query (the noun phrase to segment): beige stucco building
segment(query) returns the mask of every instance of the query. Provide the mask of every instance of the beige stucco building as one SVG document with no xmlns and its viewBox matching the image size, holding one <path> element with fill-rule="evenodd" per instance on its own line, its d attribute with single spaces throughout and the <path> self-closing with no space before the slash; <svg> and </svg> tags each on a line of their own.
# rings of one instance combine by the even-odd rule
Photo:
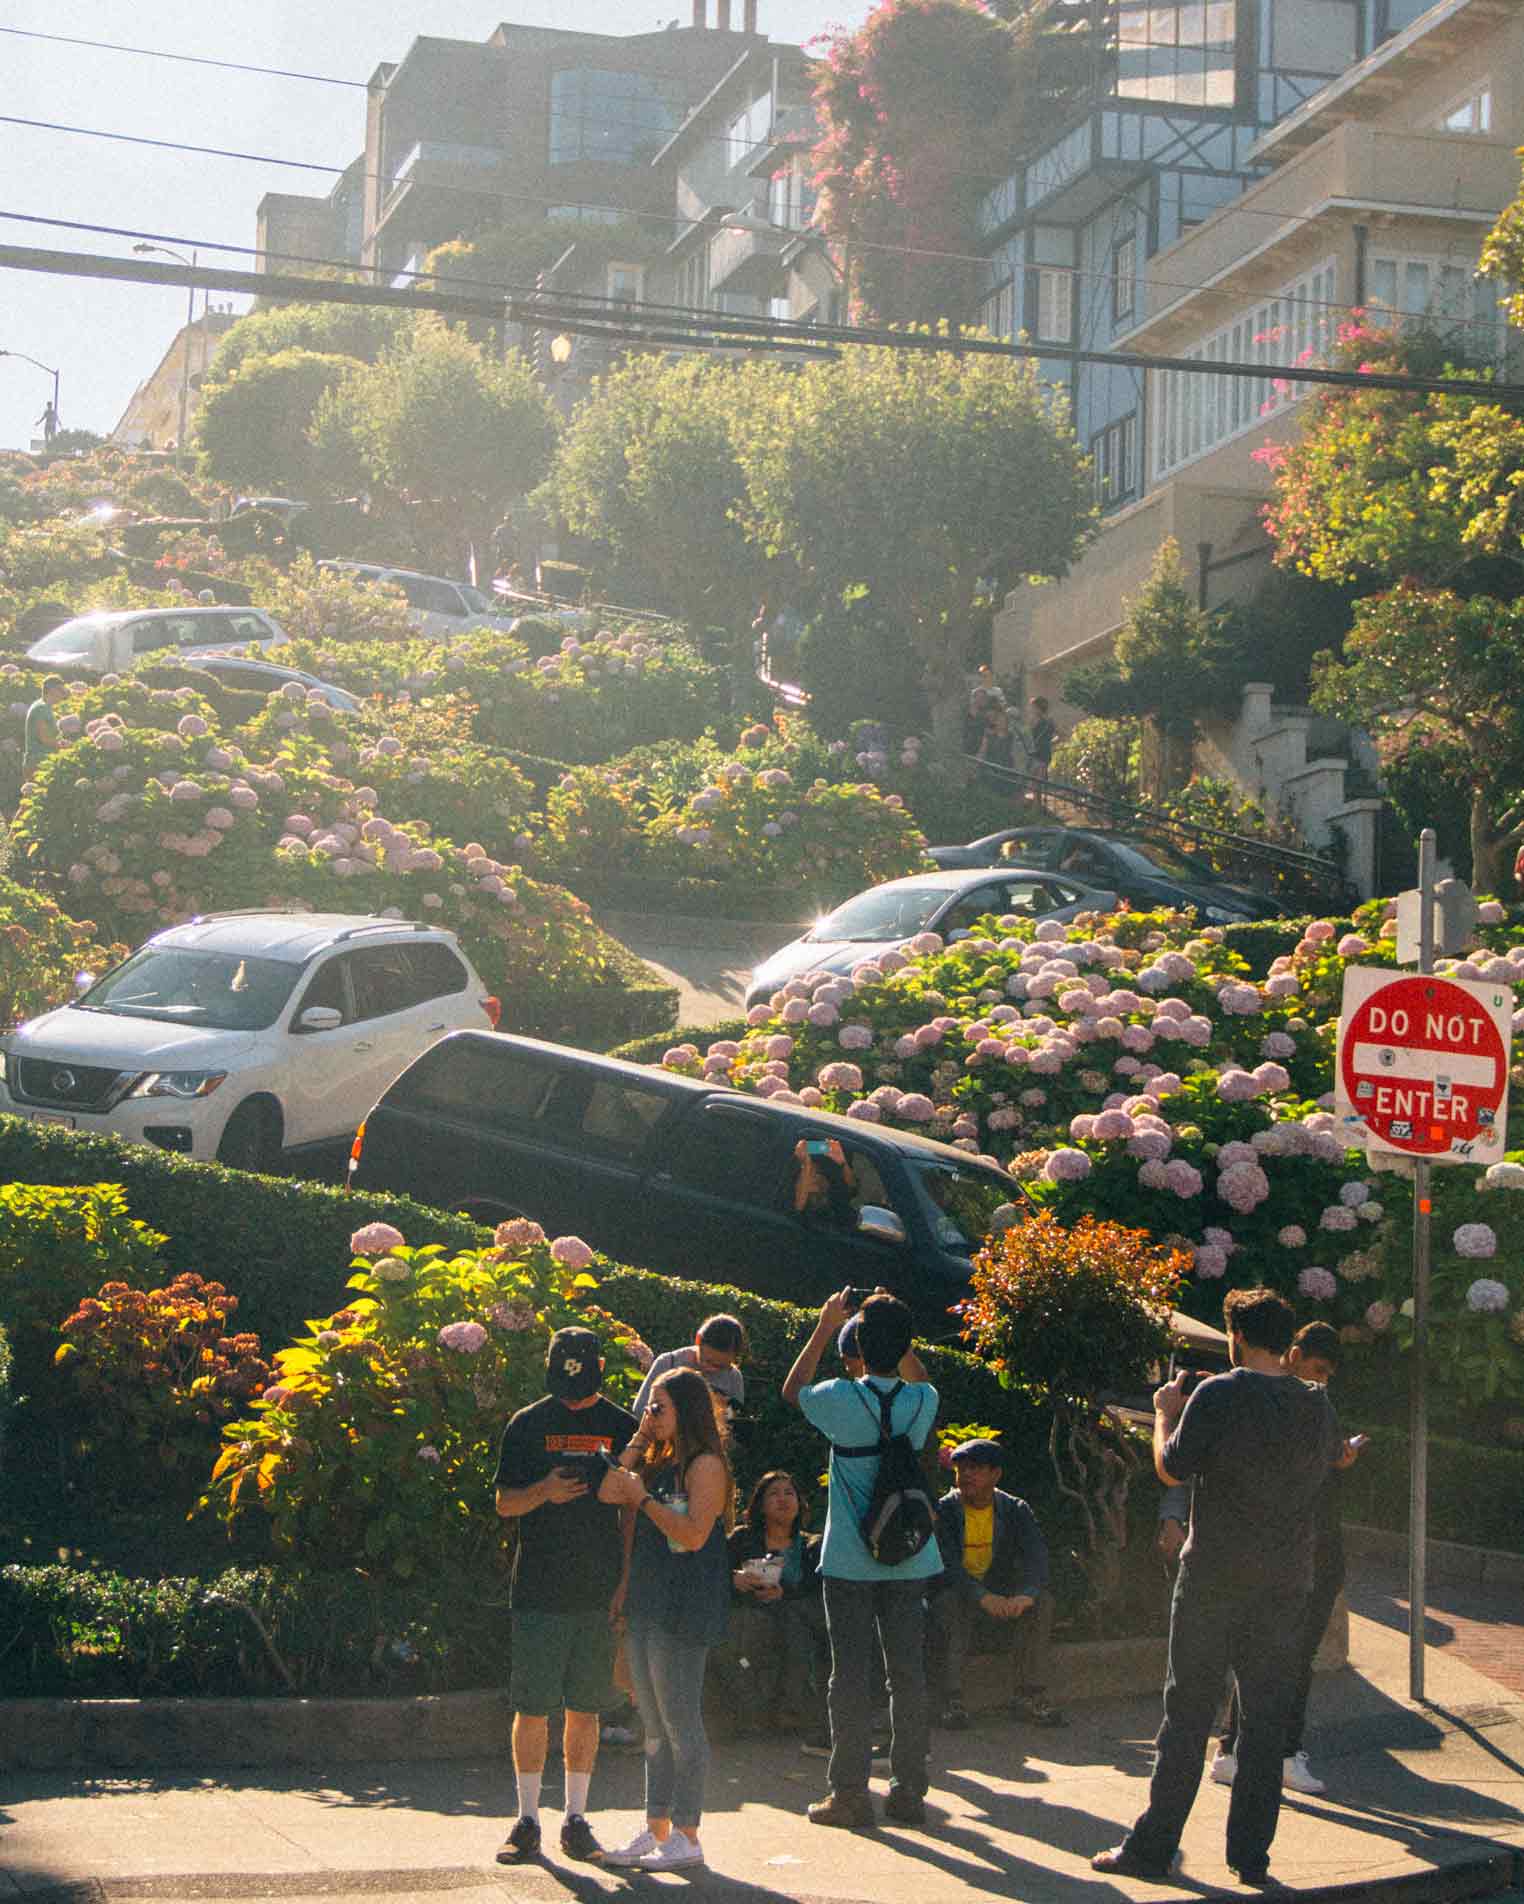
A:
<svg viewBox="0 0 1524 1904">
<path fill-rule="evenodd" d="M 181 447 L 181 405 L 184 392 L 186 433 L 193 421 L 204 375 L 223 334 L 238 320 L 230 309 L 212 309 L 204 312 L 180 330 L 152 374 L 138 386 L 108 440 L 126 447 L 162 450 Z"/>
</svg>

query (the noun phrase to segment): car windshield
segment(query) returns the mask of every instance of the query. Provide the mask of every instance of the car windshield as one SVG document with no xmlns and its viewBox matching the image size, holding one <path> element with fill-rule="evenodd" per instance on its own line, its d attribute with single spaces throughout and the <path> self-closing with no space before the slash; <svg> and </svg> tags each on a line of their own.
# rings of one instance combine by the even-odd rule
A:
<svg viewBox="0 0 1524 1904">
<path fill-rule="evenodd" d="M 993 1229 L 996 1208 L 1012 1203 L 1018 1194 L 1014 1185 L 988 1168 L 911 1160 L 911 1175 L 927 1208 L 939 1246 L 966 1254 L 980 1248 Z"/>
<path fill-rule="evenodd" d="M 75 1008 L 115 1015 L 161 1019 L 220 1030 L 258 1030 L 272 1025 L 290 997 L 303 968 L 291 962 L 185 948 L 149 946 L 135 954 L 75 1001 Z"/>
<path fill-rule="evenodd" d="M 849 941 L 893 941 L 915 935 L 949 896 L 946 887 L 896 887 L 871 890 L 849 900 L 818 921 L 805 937 L 808 942 Z"/>
<path fill-rule="evenodd" d="M 96 632 L 103 624 L 94 620 L 75 619 L 68 622 L 55 629 L 37 643 L 31 652 L 37 659 L 61 659 L 87 653 L 91 650 Z"/>
<path fill-rule="evenodd" d="M 1216 878 L 1209 867 L 1154 843 L 1109 839 L 1106 843 L 1130 871 L 1146 875 L 1161 873 L 1169 877 L 1194 881 Z"/>
</svg>

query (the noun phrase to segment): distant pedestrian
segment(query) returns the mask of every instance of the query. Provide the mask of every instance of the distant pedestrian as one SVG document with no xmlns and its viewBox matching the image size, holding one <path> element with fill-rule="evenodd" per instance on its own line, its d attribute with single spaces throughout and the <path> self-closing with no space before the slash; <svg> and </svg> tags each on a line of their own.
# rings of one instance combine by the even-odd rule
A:
<svg viewBox="0 0 1524 1904">
<path fill-rule="evenodd" d="M 43 760 L 56 751 L 60 744 L 60 734 L 54 710 L 66 699 L 68 690 L 66 683 L 57 675 L 49 675 L 42 681 L 39 695 L 27 709 L 24 728 L 23 779 L 29 778 Z"/>
<path fill-rule="evenodd" d="M 563 1707 L 565 1802 L 560 1845 L 568 1856 L 596 1861 L 602 1855 L 585 1815 L 599 1740 L 601 1711 L 610 1701 L 616 1630 L 625 1588 L 625 1555 L 617 1509 L 598 1497 L 604 1475 L 635 1433 L 635 1417 L 599 1393 L 603 1366 L 599 1338 L 590 1330 L 570 1326 L 556 1332 L 547 1348 L 546 1397 L 513 1415 L 503 1435 L 495 1481 L 497 1513 L 516 1522 L 518 1539 L 512 1583 L 512 1651 L 510 1693 L 514 1713 L 512 1743 L 520 1815 L 498 1856 L 499 1863 L 527 1862 L 541 1852 L 540 1789 L 547 1755 L 549 1713 Z"/>
<path fill-rule="evenodd" d="M 1345 1455 L 1336 1419 L 1325 1393 L 1287 1373 L 1283 1362 L 1295 1324 L 1289 1303 L 1268 1288 L 1230 1290 L 1223 1306 L 1233 1369 L 1188 1391 L 1185 1371 L 1155 1392 L 1154 1461 L 1161 1483 L 1193 1482 L 1191 1522 L 1173 1592 L 1164 1708 L 1148 1805 L 1120 1844 L 1091 1858 L 1095 1870 L 1166 1883 L 1202 1776 L 1205 1746 L 1229 1671 L 1236 1682 L 1241 1716 L 1236 1770 L 1227 1822 L 1227 1863 L 1244 1883 L 1264 1884 L 1279 1811 L 1283 1749 L 1296 1672 L 1298 1637 L 1312 1579 L 1314 1507 L 1331 1467 Z"/>
<path fill-rule="evenodd" d="M 828 1508 L 821 1563 L 832 1660 L 828 1700 L 831 1734 L 830 1797 L 808 1808 L 812 1823 L 862 1829 L 876 1823 L 871 1795 L 873 1671 L 879 1646 L 888 1671 L 891 1720 L 891 1784 L 884 1815 L 902 1825 L 924 1823 L 929 1735 L 925 1670 L 925 1593 L 942 1564 L 928 1518 L 926 1543 L 895 1565 L 878 1560 L 869 1548 L 863 1527 L 874 1501 L 885 1434 L 906 1437 L 913 1449 L 923 1448 L 935 1421 L 939 1399 L 913 1349 L 910 1309 L 887 1292 L 877 1292 L 860 1306 L 856 1346 L 867 1370 L 864 1379 L 813 1381 L 822 1357 L 854 1314 L 848 1290 L 824 1304 L 814 1331 L 794 1363 L 781 1391 L 831 1443 Z"/>
<path fill-rule="evenodd" d="M 35 426 L 42 430 L 45 444 L 51 444 L 60 429 L 59 413 L 51 399 L 46 405 Z"/>
<path fill-rule="evenodd" d="M 1058 729 L 1050 716 L 1048 699 L 1038 695 L 1031 700 L 1033 720 L 1027 736 L 1027 748 L 1032 776 L 1044 782 L 1049 778 L 1052 757 L 1058 738 Z"/>
</svg>

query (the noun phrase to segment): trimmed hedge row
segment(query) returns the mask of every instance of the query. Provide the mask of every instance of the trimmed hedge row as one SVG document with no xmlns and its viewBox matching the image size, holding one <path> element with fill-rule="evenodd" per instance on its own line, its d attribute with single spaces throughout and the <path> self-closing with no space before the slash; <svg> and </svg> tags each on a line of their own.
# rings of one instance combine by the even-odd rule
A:
<svg viewBox="0 0 1524 1904">
<path fill-rule="evenodd" d="M 12 1354 L 6 1330 L 0 1325 L 0 1457 L 3 1457 L 6 1428 L 12 1400 Z"/>
<path fill-rule="evenodd" d="M 1494 1447 L 1431 1434 L 1428 1443 L 1428 1537 L 1524 1554 L 1524 1449 Z M 1408 1434 L 1396 1427 L 1372 1427 L 1371 1440 L 1354 1466 L 1341 1477 L 1343 1511 L 1346 1519 L 1397 1532 L 1408 1531 L 1410 1446 Z"/>
<path fill-rule="evenodd" d="M 1226 947 L 1244 959 L 1252 977 L 1263 980 L 1275 958 L 1294 952 L 1303 935 L 1303 929 L 1313 915 L 1309 914 L 1292 919 L 1272 919 L 1225 926 L 1222 938 Z M 1336 938 L 1354 929 L 1348 918 L 1334 919 Z"/>
<path fill-rule="evenodd" d="M 661 979 L 621 942 L 605 937 L 611 952 L 612 975 L 598 983 L 573 989 L 563 984 L 539 989 L 519 986 L 503 999 L 503 1029 L 598 1050 L 643 1035 L 658 1035 L 677 1021 L 679 989 Z"/>
<path fill-rule="evenodd" d="M 607 1054 L 616 1059 L 638 1064 L 658 1064 L 668 1048 L 686 1042 L 698 1043 L 701 1049 L 716 1041 L 742 1038 L 748 1030 L 745 1019 L 732 1019 L 704 1026 L 681 1026 L 658 1035 L 634 1039 L 610 1049 Z"/>
<path fill-rule="evenodd" d="M 132 1215 L 169 1238 L 162 1254 L 171 1274 L 188 1270 L 222 1282 L 240 1298 L 240 1323 L 260 1333 L 267 1347 L 281 1347 L 311 1317 L 330 1314 L 341 1305 L 350 1262 L 349 1237 L 361 1224 L 378 1219 L 395 1224 L 414 1246 L 437 1242 L 455 1250 L 479 1245 L 486 1233 L 470 1222 L 400 1196 L 346 1193 L 338 1188 L 235 1171 L 191 1161 L 113 1138 L 83 1134 L 0 1115 L 0 1182 L 55 1185 L 121 1184 Z"/>
</svg>

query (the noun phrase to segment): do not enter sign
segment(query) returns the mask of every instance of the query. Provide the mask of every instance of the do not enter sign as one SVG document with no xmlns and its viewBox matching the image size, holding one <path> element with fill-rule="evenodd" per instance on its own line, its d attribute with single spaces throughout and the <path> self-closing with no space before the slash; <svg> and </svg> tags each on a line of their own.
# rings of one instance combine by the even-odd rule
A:
<svg viewBox="0 0 1524 1904">
<path fill-rule="evenodd" d="M 1365 1127 L 1367 1149 L 1443 1161 L 1485 1163 L 1503 1156 L 1513 1002 L 1512 987 L 1433 976 L 1396 975 L 1384 970 L 1351 967 L 1345 971 L 1337 1070 L 1336 1110 L 1343 1121 Z"/>
</svg>

